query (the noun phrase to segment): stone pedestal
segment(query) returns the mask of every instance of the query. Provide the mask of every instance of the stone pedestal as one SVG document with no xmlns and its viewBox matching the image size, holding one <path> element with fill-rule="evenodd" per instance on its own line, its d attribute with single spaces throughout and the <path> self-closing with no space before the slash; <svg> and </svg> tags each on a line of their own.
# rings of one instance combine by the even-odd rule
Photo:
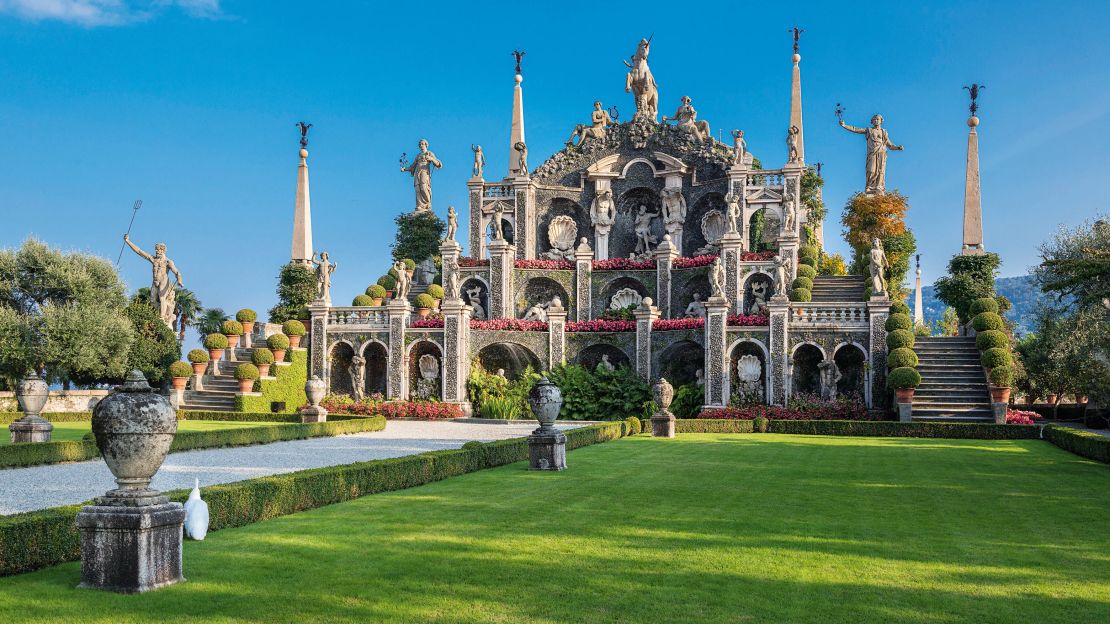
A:
<svg viewBox="0 0 1110 624">
<path fill-rule="evenodd" d="M 888 297 L 872 297 L 866 304 L 869 320 L 870 329 L 869 333 L 871 370 L 871 383 L 865 390 L 865 402 L 868 407 L 882 407 L 885 402 L 886 392 L 886 364 L 887 352 L 885 323 L 889 315 L 890 301 Z"/>
<path fill-rule="evenodd" d="M 50 442 L 52 435 L 53 425 L 48 421 L 36 415 L 37 416 L 26 416 L 9 424 L 9 428 L 12 443 Z"/>
<path fill-rule="evenodd" d="M 515 318 L 512 285 L 512 278 L 514 267 L 515 247 L 502 239 L 495 239 L 489 243 L 490 259 L 490 283 L 488 319 L 496 319 Z"/>
<path fill-rule="evenodd" d="M 193 383 L 192 389 L 195 391 L 204 391 L 203 382 L 203 374 L 194 374 L 192 379 Z"/>
<path fill-rule="evenodd" d="M 310 315 L 309 349 L 308 368 L 307 373 L 309 377 L 316 375 L 323 379 L 327 378 L 326 370 L 327 332 L 328 312 L 331 305 L 327 302 L 319 299 L 310 303 L 308 307 Z"/>
<path fill-rule="evenodd" d="M 1005 424 L 1008 407 L 1008 403 L 991 403 L 991 409 L 995 424 Z"/>
<path fill-rule="evenodd" d="M 654 321 L 659 318 L 659 309 L 655 307 L 650 297 L 644 297 L 640 305 L 632 311 L 636 322 L 636 335 L 635 364 L 637 375 L 646 380 L 650 380 L 652 374 L 651 367 L 651 341 L 652 325 Z"/>
<path fill-rule="evenodd" d="M 182 545 L 185 511 L 181 504 L 176 502 L 135 507 L 100 505 L 85 506 L 75 517 L 80 536 L 81 560 L 81 582 L 79 587 L 126 593 L 139 593 L 153 590 L 185 580 L 182 574 Z"/>
<path fill-rule="evenodd" d="M 678 249 L 670 234 L 666 234 L 654 252 L 657 274 L 657 303 L 663 318 L 672 318 L 672 273 L 674 260 L 679 254 Z"/>
<path fill-rule="evenodd" d="M 590 248 L 586 239 L 582 238 L 574 253 L 575 261 L 575 293 L 574 297 L 576 320 L 580 322 L 590 320 L 592 301 L 591 283 L 592 275 L 592 262 L 594 258 L 594 250 Z"/>
<path fill-rule="evenodd" d="M 897 407 L 899 422 L 907 423 L 912 422 L 912 403 L 896 403 Z"/>
<path fill-rule="evenodd" d="M 328 413 L 325 408 L 318 406 L 308 406 L 301 410 L 300 412 L 302 423 L 317 423 L 326 422 Z"/>
<path fill-rule="evenodd" d="M 387 375 L 387 398 L 404 400 L 408 398 L 408 362 L 405 341 L 405 334 L 411 309 L 409 302 L 404 300 L 393 299 L 386 304 L 386 309 L 389 326 L 389 360 L 392 364 Z"/>
<path fill-rule="evenodd" d="M 769 315 L 769 344 L 770 358 L 768 374 L 771 378 L 769 404 L 781 406 L 785 406 L 789 398 L 789 351 L 788 328 L 789 302 L 785 297 L 776 295 L 772 297 L 768 305 Z"/>
<path fill-rule="evenodd" d="M 566 363 L 565 348 L 566 344 L 565 337 L 565 323 L 567 314 L 563 307 L 550 306 L 547 311 L 548 321 L 548 336 L 549 370 Z"/>
<path fill-rule="evenodd" d="M 720 256 L 725 275 L 724 294 L 733 314 L 743 314 L 743 292 L 740 259 L 743 252 L 743 241 L 739 232 L 728 231 L 720 239 Z"/>
<path fill-rule="evenodd" d="M 533 432 L 528 438 L 529 452 L 529 470 L 557 471 L 566 469 L 566 436 L 561 431 L 541 427 Z"/>
<path fill-rule="evenodd" d="M 663 412 L 658 412 L 652 416 L 651 420 L 653 437 L 658 437 L 675 438 L 675 424 L 676 420 L 674 415 L 668 411 Z"/>
<path fill-rule="evenodd" d="M 594 250 L 596 258 L 602 260 L 609 258 L 608 243 L 612 225 L 604 225 L 598 224 L 594 226 L 595 238 Z"/>
</svg>

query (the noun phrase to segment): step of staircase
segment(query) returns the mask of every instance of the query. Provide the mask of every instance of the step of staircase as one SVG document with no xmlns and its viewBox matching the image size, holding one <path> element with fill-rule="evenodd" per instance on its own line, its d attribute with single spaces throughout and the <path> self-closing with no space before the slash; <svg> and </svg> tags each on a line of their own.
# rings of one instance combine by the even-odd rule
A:
<svg viewBox="0 0 1110 624">
<path fill-rule="evenodd" d="M 974 339 L 965 337 L 918 337 L 913 348 L 919 359 L 918 370 L 922 377 L 922 382 L 915 391 L 913 405 L 913 420 L 926 422 L 993 422 L 993 413 L 990 406 L 989 390 Z"/>
<path fill-rule="evenodd" d="M 813 279 L 812 302 L 832 303 L 863 302 L 866 285 L 866 278 L 859 276 L 826 276 L 818 275 Z"/>
</svg>

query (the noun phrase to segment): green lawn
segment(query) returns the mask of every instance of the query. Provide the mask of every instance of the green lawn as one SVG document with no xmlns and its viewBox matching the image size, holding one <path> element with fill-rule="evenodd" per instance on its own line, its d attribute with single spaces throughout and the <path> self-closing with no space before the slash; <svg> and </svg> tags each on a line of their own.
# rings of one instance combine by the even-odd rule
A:
<svg viewBox="0 0 1110 624">
<path fill-rule="evenodd" d="M 763 622 L 976 622 L 1110 622 L 1110 467 L 1083 460 L 1041 441 L 994 441 L 705 434 L 670 440 L 636 437 L 573 451 L 566 473 L 532 473 L 517 464 L 211 534 L 205 542 L 186 542 L 185 583 L 138 597 L 77 590 L 80 566 L 74 563 L 0 581 L 0 621 L 154 622 L 179 618 L 227 622 Z"/>
<path fill-rule="evenodd" d="M 281 425 L 287 423 L 273 422 L 206 421 L 200 420 L 179 420 L 178 425 L 178 431 L 201 431 Z M 57 422 L 53 423 L 52 441 L 74 441 L 81 440 L 83 436 L 91 431 L 91 421 L 82 422 Z M 10 435 L 0 435 L 0 447 L 11 443 Z"/>
</svg>

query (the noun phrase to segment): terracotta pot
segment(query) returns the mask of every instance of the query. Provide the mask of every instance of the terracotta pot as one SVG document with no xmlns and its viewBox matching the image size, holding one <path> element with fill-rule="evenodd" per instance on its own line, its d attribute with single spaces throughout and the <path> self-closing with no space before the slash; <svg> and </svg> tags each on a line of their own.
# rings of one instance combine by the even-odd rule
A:
<svg viewBox="0 0 1110 624">
<path fill-rule="evenodd" d="M 908 404 L 912 404 L 914 392 L 915 388 L 907 388 L 903 389 L 895 389 L 896 401 L 897 403 Z"/>
<path fill-rule="evenodd" d="M 244 334 L 249 334 L 253 333 L 255 322 L 244 322 L 242 323 Z"/>
<path fill-rule="evenodd" d="M 222 358 L 224 351 L 223 349 L 209 349 L 208 351 L 211 360 L 216 361 L 220 360 Z"/>
<path fill-rule="evenodd" d="M 422 318 L 426 318 L 431 312 L 431 308 L 417 308 L 416 311 L 418 315 Z"/>
<path fill-rule="evenodd" d="M 386 290 L 386 299 L 392 299 L 393 297 L 393 290 Z"/>
<path fill-rule="evenodd" d="M 1036 397 L 1031 395 L 1026 395 L 1025 398 L 1025 404 L 1029 406 L 1033 405 L 1036 401 Z"/>
<path fill-rule="evenodd" d="M 203 375 L 209 364 L 202 362 L 198 363 L 191 363 L 192 368 L 195 375 Z"/>
<path fill-rule="evenodd" d="M 240 337 L 239 335 L 227 335 L 228 343 L 228 347 L 234 349 L 238 345 Z"/>
<path fill-rule="evenodd" d="M 251 392 L 253 388 L 254 380 L 247 379 L 245 380 L 239 380 L 239 392 L 243 393 L 247 393 Z"/>
<path fill-rule="evenodd" d="M 189 377 L 172 377 L 171 381 L 173 389 L 178 390 L 186 389 L 185 388 Z"/>
<path fill-rule="evenodd" d="M 1057 401 L 1057 395 L 1053 393 L 1049 393 L 1046 398 L 1046 402 L 1050 405 L 1055 405 Z"/>
<path fill-rule="evenodd" d="M 261 377 L 268 377 L 271 365 L 272 364 L 258 364 L 257 367 L 259 371 Z"/>
<path fill-rule="evenodd" d="M 383 299 L 381 298 L 373 298 L 372 301 L 372 306 L 377 307 L 377 306 L 381 306 L 382 304 Z"/>
<path fill-rule="evenodd" d="M 302 340 L 302 336 L 296 335 L 288 336 L 290 343 L 290 348 L 298 348 Z"/>
<path fill-rule="evenodd" d="M 286 350 L 284 349 L 273 349 L 272 351 L 274 355 L 275 363 L 280 362 L 284 362 L 285 358 Z"/>
<path fill-rule="evenodd" d="M 990 392 L 993 403 L 1008 403 L 1011 390 L 1009 387 L 990 386 Z"/>
</svg>

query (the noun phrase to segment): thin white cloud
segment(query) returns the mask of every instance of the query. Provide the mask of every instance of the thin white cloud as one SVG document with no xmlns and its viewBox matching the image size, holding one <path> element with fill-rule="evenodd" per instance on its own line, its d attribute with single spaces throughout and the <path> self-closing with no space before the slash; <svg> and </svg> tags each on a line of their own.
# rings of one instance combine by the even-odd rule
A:
<svg viewBox="0 0 1110 624">
<path fill-rule="evenodd" d="M 166 9 L 176 8 L 193 17 L 212 19 L 221 16 L 220 0 L 0 0 L 0 13 L 35 22 L 46 21 L 56 21 L 88 27 L 111 26 L 147 21 Z"/>
</svg>

